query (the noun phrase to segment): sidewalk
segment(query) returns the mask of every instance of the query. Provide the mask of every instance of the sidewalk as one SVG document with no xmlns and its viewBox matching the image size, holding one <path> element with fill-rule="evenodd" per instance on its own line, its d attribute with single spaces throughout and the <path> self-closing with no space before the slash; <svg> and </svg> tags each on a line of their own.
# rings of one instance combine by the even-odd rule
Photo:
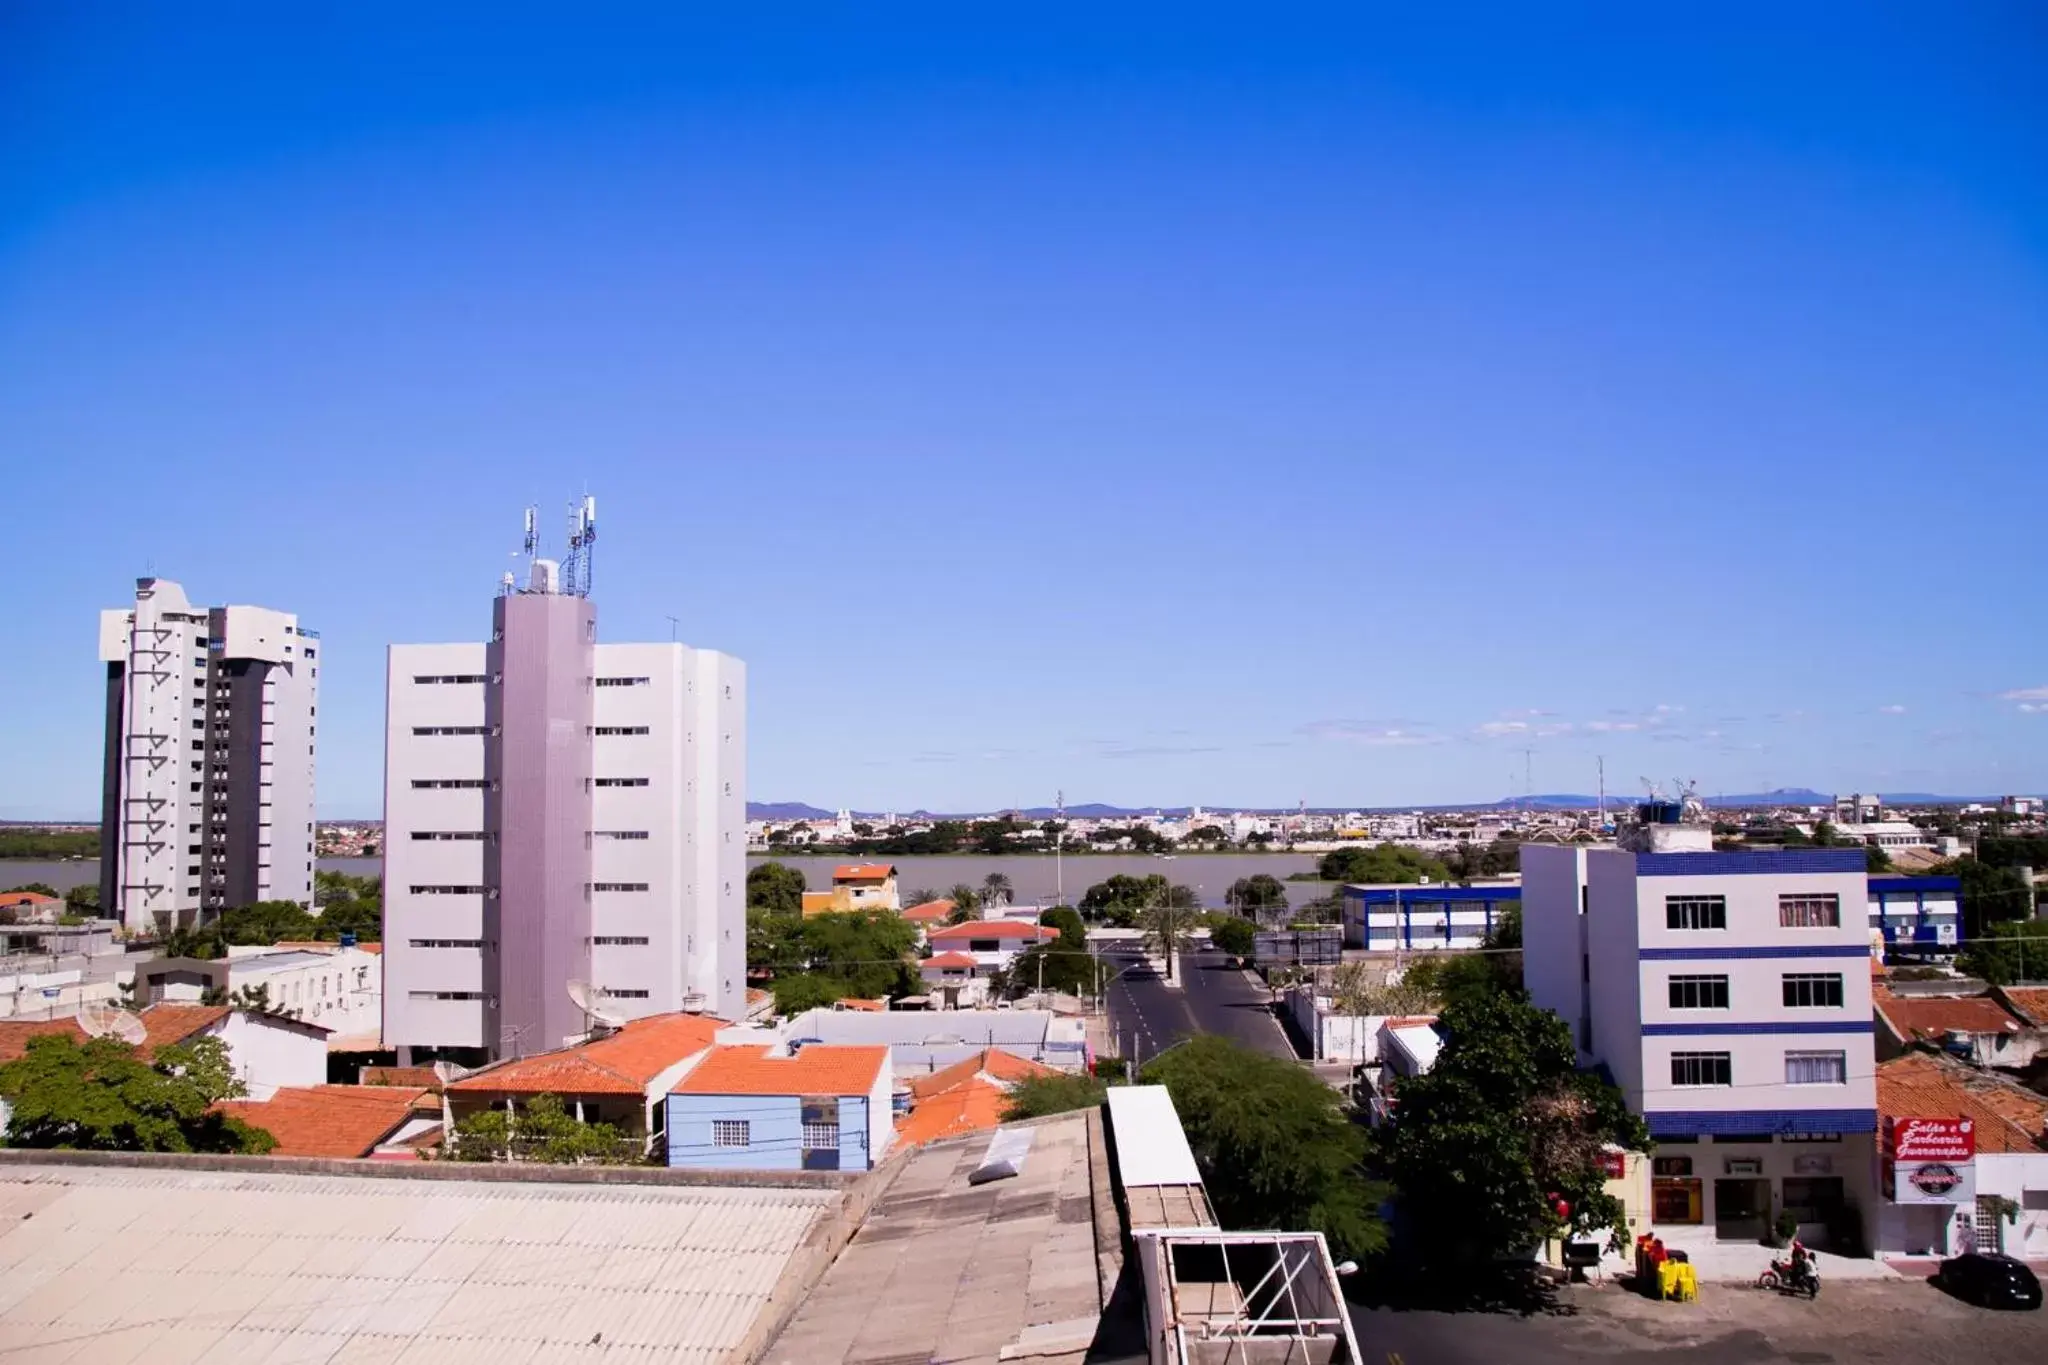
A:
<svg viewBox="0 0 2048 1365">
<path fill-rule="evenodd" d="M 1772 1259 L 1781 1259 L 1789 1253 L 1753 1243 L 1717 1240 L 1709 1233 L 1694 1238 L 1682 1233 L 1675 1237 L 1669 1231 L 1661 1233 L 1668 1250 L 1684 1250 L 1701 1282 L 1728 1283 L 1753 1283 L 1769 1266 Z M 1848 1257 L 1816 1250 L 1815 1257 L 1823 1283 L 1847 1280 L 1882 1280 L 1899 1278 L 1899 1272 L 1883 1261 Z"/>
</svg>

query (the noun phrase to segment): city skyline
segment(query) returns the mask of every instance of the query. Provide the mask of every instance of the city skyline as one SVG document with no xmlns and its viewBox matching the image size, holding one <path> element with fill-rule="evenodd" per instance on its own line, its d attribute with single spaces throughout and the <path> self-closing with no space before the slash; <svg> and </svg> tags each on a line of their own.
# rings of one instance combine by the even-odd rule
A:
<svg viewBox="0 0 2048 1365">
<path fill-rule="evenodd" d="M 1744 792 L 1789 785 L 1990 794 L 2048 786 L 2048 643 L 2027 628 L 2034 510 L 2048 493 L 2043 186 L 2020 169 L 2048 159 L 2029 25 L 2008 11 L 1830 18 L 1755 7 L 1696 33 L 1643 14 L 1579 28 L 1537 15 L 1455 27 L 1409 15 L 1225 24 L 1195 15 L 942 16 L 905 28 L 825 16 L 770 33 L 749 15 L 385 16 L 16 14 L 0 20 L 0 64 L 27 60 L 0 124 L 0 408 L 22 508 L 13 546 L 34 584 L 0 694 L 0 818 L 90 818 L 99 784 L 90 614 L 154 571 L 210 602 L 284 602 L 323 630 L 320 815 L 368 818 L 380 808 L 383 662 L 392 642 L 471 639 L 473 600 L 512 565 L 525 501 L 559 547 L 562 489 L 598 494 L 609 521 L 596 575 L 608 638 L 713 643 L 749 661 L 757 795 L 965 811 L 1070 792 L 1125 806 L 1186 792 L 1267 807 L 1462 803 L 1592 786 L 1596 755 L 1625 794 L 1640 774 Z"/>
</svg>

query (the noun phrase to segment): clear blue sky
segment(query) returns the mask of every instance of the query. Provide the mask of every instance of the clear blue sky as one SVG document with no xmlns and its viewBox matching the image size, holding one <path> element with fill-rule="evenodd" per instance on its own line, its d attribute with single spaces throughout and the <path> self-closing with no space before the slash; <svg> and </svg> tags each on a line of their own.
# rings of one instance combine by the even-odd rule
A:
<svg viewBox="0 0 2048 1365">
<path fill-rule="evenodd" d="M 1733 792 L 1771 784 L 1978 793 L 2048 787 L 2048 656 L 2042 530 L 2048 475 L 2048 12 L 2034 4 L 1759 6 L 1470 9 L 1437 23 L 1402 7 L 909 7 L 691 6 L 330 6 L 102 6 L 45 2 L 0 9 L 0 455 L 8 474 L 13 636 L 0 686 L 0 815 L 79 816 L 96 811 L 100 734 L 95 618 L 151 566 L 201 599 L 281 606 L 324 633 L 322 814 L 379 812 L 384 645 L 480 637 L 525 504 L 596 492 L 604 515 L 596 593 L 605 638 L 683 638 L 748 660 L 754 798 L 942 810 L 1070 801 L 1336 804 L 1489 799 L 1520 788 L 1526 747 L 1537 791 L 1633 788 L 1637 773 Z"/>
</svg>

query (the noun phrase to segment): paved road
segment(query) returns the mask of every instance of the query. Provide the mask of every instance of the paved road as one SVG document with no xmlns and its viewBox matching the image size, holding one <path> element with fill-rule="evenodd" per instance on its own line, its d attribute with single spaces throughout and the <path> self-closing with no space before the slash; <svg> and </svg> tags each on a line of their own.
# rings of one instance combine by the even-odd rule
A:
<svg viewBox="0 0 2048 1365">
<path fill-rule="evenodd" d="M 1369 1365 L 1753 1365 L 2035 1365 L 2048 1356 L 2048 1320 L 2040 1313 L 1995 1313 L 1959 1303 L 1922 1282 L 1907 1281 L 1831 1284 L 1817 1302 L 1789 1299 L 1737 1286 L 1706 1285 L 1697 1304 L 1655 1304 L 1614 1288 L 1574 1288 L 1560 1297 L 1556 1314 L 1450 1313 L 1352 1308 L 1354 1330 Z"/>
<path fill-rule="evenodd" d="M 1105 954 L 1121 973 L 1107 990 L 1113 1045 L 1121 1056 L 1131 1057 L 1134 1045 L 1141 1062 L 1196 1032 L 1221 1034 L 1270 1055 L 1292 1060 L 1295 1054 L 1269 1008 L 1267 992 L 1244 973 L 1227 965 L 1222 953 L 1202 951 L 1182 953 L 1178 967 L 1180 988 L 1169 987 L 1134 952 Z"/>
</svg>

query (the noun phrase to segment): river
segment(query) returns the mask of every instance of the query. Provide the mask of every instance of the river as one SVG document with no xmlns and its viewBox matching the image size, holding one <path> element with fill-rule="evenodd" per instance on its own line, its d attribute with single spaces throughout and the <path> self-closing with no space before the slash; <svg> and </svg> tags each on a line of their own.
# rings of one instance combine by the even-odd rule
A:
<svg viewBox="0 0 2048 1365">
<path fill-rule="evenodd" d="M 1074 855 L 1057 861 L 1048 855 L 906 857 L 868 860 L 889 862 L 898 868 L 900 888 L 906 899 L 913 890 L 928 889 L 941 893 L 961 881 L 979 888 L 985 876 L 998 871 L 1010 878 L 1017 903 L 1053 901 L 1062 879 L 1068 899 L 1076 902 L 1089 886 L 1119 873 L 1139 877 L 1158 874 L 1197 890 L 1204 905 L 1222 906 L 1227 889 L 1236 879 L 1265 873 L 1284 880 L 1293 873 L 1314 871 L 1318 858 L 1311 854 L 1182 854 L 1169 857 L 1123 854 Z M 52 861 L 0 860 L 0 890 L 38 881 L 63 890 L 98 881 L 98 860 Z M 773 859 L 803 871 L 809 889 L 829 889 L 832 868 L 851 859 L 826 856 L 786 856 Z M 318 868 L 355 875 L 381 876 L 379 858 L 319 858 Z M 1335 889 L 1334 884 L 1288 883 L 1289 903 L 1298 904 Z"/>
</svg>

